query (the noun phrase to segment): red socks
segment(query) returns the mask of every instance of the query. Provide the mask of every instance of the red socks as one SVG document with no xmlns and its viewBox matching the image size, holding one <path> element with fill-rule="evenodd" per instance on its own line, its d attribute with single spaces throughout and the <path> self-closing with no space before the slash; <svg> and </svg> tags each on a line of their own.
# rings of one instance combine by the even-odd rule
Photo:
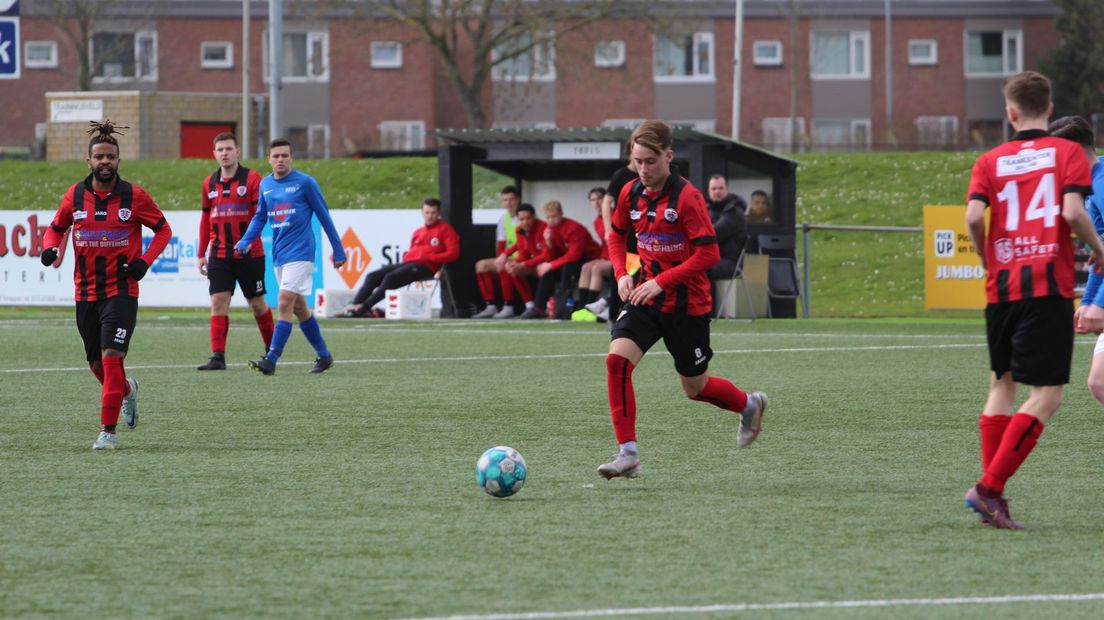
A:
<svg viewBox="0 0 1104 620">
<path fill-rule="evenodd" d="M 527 303 L 533 301 L 533 293 L 528 278 L 521 276 L 509 276 L 511 282 L 513 287 L 517 292 L 522 301 Z"/>
<path fill-rule="evenodd" d="M 706 385 L 694 399 L 712 404 L 717 407 L 739 413 L 747 406 L 747 393 L 741 390 L 728 380 L 716 377 L 709 377 Z"/>
<path fill-rule="evenodd" d="M 489 304 L 495 302 L 495 292 L 493 276 L 491 273 L 487 272 L 476 273 L 477 284 L 484 301 Z"/>
<path fill-rule="evenodd" d="M 212 315 L 210 318 L 210 333 L 211 351 L 214 353 L 225 353 L 226 342 L 229 325 L 229 317 Z"/>
<path fill-rule="evenodd" d="M 998 450 L 1004 433 L 1013 416 L 1006 415 L 983 415 L 979 418 L 978 425 L 980 437 L 981 467 L 982 474 L 987 470 Z"/>
<path fill-rule="evenodd" d="M 270 347 L 274 331 L 274 323 L 272 310 L 269 307 L 263 314 L 254 316 L 262 337 L 266 352 Z"/>
<path fill-rule="evenodd" d="M 117 424 L 123 397 L 127 387 L 122 357 L 111 356 L 102 358 L 103 373 L 104 377 L 101 398 L 101 423 L 106 426 L 112 426 Z"/>
<path fill-rule="evenodd" d="M 92 364 L 90 366 L 91 371 L 97 379 L 102 386 L 104 382 L 104 373 L 102 363 L 100 365 Z"/>
<path fill-rule="evenodd" d="M 513 282 L 513 278 L 508 272 L 503 271 L 499 273 L 499 283 L 502 293 L 504 305 L 511 305 L 513 301 L 513 295 L 514 291 Z"/>
<path fill-rule="evenodd" d="M 986 490 L 998 494 L 1002 493 L 1006 483 L 1022 464 L 1036 445 L 1044 426 L 1042 422 L 1030 414 L 1020 412 L 1011 417 L 1001 438 L 999 446 L 981 477 L 980 484 Z"/>
<path fill-rule="evenodd" d="M 609 354 L 606 359 L 607 373 L 607 392 L 616 439 L 620 445 L 630 441 L 635 441 L 635 427 L 636 409 L 635 396 L 632 381 L 633 364 L 626 358 L 615 354 Z"/>
</svg>

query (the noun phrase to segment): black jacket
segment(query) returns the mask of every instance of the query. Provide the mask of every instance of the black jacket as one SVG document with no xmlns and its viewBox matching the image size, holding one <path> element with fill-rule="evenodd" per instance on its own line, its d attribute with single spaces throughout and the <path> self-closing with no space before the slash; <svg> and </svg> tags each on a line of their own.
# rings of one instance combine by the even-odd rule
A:
<svg viewBox="0 0 1104 620">
<path fill-rule="evenodd" d="M 746 243 L 747 236 L 746 211 L 747 205 L 740 196 L 730 193 L 717 203 L 707 198 L 707 202 L 710 219 L 716 232 L 719 249 L 721 257 L 733 260 L 737 260 Z"/>
</svg>

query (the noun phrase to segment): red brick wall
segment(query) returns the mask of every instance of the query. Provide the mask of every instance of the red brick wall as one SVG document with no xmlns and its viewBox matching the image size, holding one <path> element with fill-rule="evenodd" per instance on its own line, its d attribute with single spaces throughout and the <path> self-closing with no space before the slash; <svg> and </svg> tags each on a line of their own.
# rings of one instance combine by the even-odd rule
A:
<svg viewBox="0 0 1104 620">
<path fill-rule="evenodd" d="M 19 80 L 0 80 L 0 109 L 4 110 L 3 128 L 0 132 L 0 145 L 14 145 L 25 146 L 33 143 L 35 125 L 46 121 L 48 112 L 44 96 L 44 92 L 77 90 L 78 85 L 77 58 L 76 53 L 59 27 L 45 20 L 21 18 L 21 43 L 30 40 L 52 40 L 58 43 L 58 69 L 31 69 L 21 66 L 21 76 Z M 18 49 L 22 66 L 24 58 L 23 49 Z"/>
<path fill-rule="evenodd" d="M 789 117 L 792 96 L 797 99 L 797 116 L 805 118 L 807 131 L 811 112 L 809 70 L 809 20 L 799 20 L 797 36 L 797 92 L 791 94 L 791 72 L 793 68 L 789 22 L 784 19 L 760 20 L 745 20 L 742 56 L 741 141 L 760 143 L 762 138 L 762 119 L 766 117 Z M 731 63 L 718 61 L 718 132 L 727 133 L 731 124 L 731 88 L 732 80 Z M 756 40 L 780 40 L 783 47 L 783 64 L 779 66 L 755 66 L 753 60 L 753 45 Z M 718 59 L 732 59 L 733 24 L 732 20 L 719 22 L 718 41 L 724 32 L 728 32 L 726 45 L 718 45 Z M 722 72 L 721 66 L 728 68 Z"/>
<path fill-rule="evenodd" d="M 556 123 L 558 127 L 596 127 L 607 119 L 650 118 L 655 115 L 655 91 L 652 75 L 652 33 L 640 23 L 613 21 L 593 25 L 562 37 L 557 46 Z M 609 68 L 595 67 L 594 54 L 596 44 L 603 40 L 619 40 L 625 43 L 625 62 L 621 67 Z"/>
<path fill-rule="evenodd" d="M 965 100 L 964 27 L 961 19 L 934 19 L 912 20 L 900 19 L 893 23 L 894 103 L 894 128 L 898 141 L 904 144 L 915 144 L 917 140 L 915 121 L 916 116 L 934 116 L 953 115 L 959 118 L 959 136 L 964 135 L 966 104 Z M 910 66 L 908 62 L 908 39 L 934 39 L 937 43 L 937 64 Z M 884 98 L 880 106 L 884 117 Z M 881 92 L 879 96 L 884 96 L 884 81 Z"/>
</svg>

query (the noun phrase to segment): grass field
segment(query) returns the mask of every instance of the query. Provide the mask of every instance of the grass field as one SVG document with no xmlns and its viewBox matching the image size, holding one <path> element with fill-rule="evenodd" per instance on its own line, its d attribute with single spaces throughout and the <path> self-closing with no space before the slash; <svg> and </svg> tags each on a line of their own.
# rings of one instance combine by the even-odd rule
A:
<svg viewBox="0 0 1104 620">
<path fill-rule="evenodd" d="M 655 349 L 635 372 L 644 476 L 636 481 L 599 479 L 594 469 L 615 451 L 606 403 L 603 361 L 607 340 L 601 325 L 546 322 L 328 322 L 323 325 L 338 366 L 320 377 L 305 374 L 314 355 L 296 332 L 275 377 L 262 377 L 243 366 L 261 347 L 251 318 L 233 316 L 226 372 L 198 374 L 193 367 L 206 359 L 207 325 L 204 314 L 143 310 L 127 364 L 140 383 L 141 418 L 137 430 L 120 429 L 121 450 L 94 454 L 99 388 L 85 366 L 70 310 L 23 310 L 0 313 L 0 408 L 6 424 L 0 493 L 0 617 L 325 618 L 390 618 L 501 614 L 500 618 L 627 616 L 630 607 L 649 617 L 848 618 L 1100 618 L 1104 613 L 1103 497 L 1099 491 L 1101 410 L 1083 387 L 1092 340 L 1079 339 L 1067 402 L 1009 489 L 1014 516 L 1031 527 L 1025 532 L 996 531 L 980 525 L 960 499 L 977 474 L 976 421 L 987 379 L 983 327 L 976 321 L 825 320 L 714 323 L 712 372 L 771 395 L 763 436 L 748 450 L 734 449 L 737 417 L 680 396 L 668 355 Z M 496 500 L 474 487 L 473 466 L 481 451 L 499 443 L 520 449 L 531 468 L 526 486 L 514 499 Z M 1059 595 L 1098 595 L 1063 601 Z"/>
</svg>

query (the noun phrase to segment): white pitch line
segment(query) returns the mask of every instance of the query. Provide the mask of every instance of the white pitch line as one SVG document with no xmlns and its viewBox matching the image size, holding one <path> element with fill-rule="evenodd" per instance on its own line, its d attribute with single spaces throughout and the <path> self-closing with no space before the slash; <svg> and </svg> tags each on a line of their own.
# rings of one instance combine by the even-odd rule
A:
<svg viewBox="0 0 1104 620">
<path fill-rule="evenodd" d="M 340 365 L 357 364 L 420 363 L 469 361 L 470 362 L 489 362 L 556 359 L 590 358 L 605 357 L 607 352 L 585 353 L 499 355 L 495 356 L 447 356 L 427 357 L 358 359 L 348 360 L 338 358 L 336 363 Z M 714 355 L 747 354 L 840 352 L 916 350 L 983 348 L 985 343 L 959 343 L 954 344 L 865 346 L 845 347 L 806 347 L 763 349 L 742 349 L 714 350 Z M 88 367 L 60 367 L 56 368 L 38 368 L 0 369 L 0 374 L 12 374 L 46 372 L 86 371 Z M 156 369 L 183 369 L 192 368 L 193 364 L 163 364 L 131 365 L 127 364 L 127 370 Z M 289 361 L 280 361 L 281 366 L 314 364 L 310 361 Z M 663 354 L 667 353 L 663 348 L 653 349 L 656 353 Z M 244 367 L 246 364 L 229 364 L 228 367 Z"/>
<path fill-rule="evenodd" d="M 1079 602 L 1104 600 L 1104 593 L 1085 594 L 1045 594 L 943 598 L 881 599 L 842 601 L 820 601 L 747 604 L 721 604 L 697 606 L 680 606 L 578 610 L 557 612 L 553 611 L 459 615 L 413 618 L 406 620 L 546 620 L 568 618 L 614 617 L 665 614 L 690 614 L 815 609 L 866 608 L 893 607 L 962 605 L 982 605 L 1045 602 Z"/>
</svg>

